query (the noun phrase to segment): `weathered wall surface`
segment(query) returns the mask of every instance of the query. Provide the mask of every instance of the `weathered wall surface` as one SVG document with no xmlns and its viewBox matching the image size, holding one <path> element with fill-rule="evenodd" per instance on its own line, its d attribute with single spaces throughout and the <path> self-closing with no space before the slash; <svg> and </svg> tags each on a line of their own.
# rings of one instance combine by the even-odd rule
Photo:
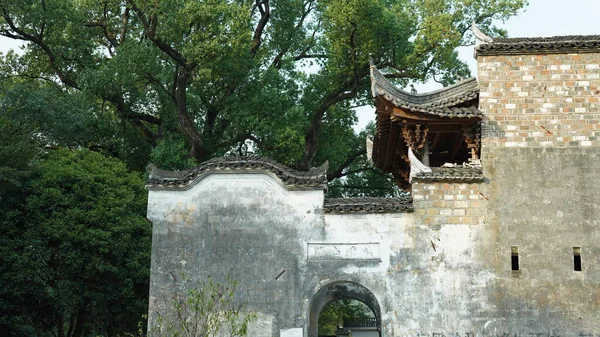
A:
<svg viewBox="0 0 600 337">
<path fill-rule="evenodd" d="M 600 174 L 597 165 L 600 154 L 598 139 L 600 113 L 598 99 L 600 95 L 600 59 L 597 54 L 550 54 L 542 55 L 485 56 L 477 58 L 480 90 L 480 108 L 486 116 L 482 126 L 482 160 L 485 175 L 491 180 L 485 193 L 488 199 L 486 226 L 490 236 L 489 255 L 485 257 L 497 278 L 489 286 L 488 302 L 494 303 L 500 319 L 494 323 L 500 331 L 544 332 L 564 336 L 600 333 L 600 266 L 599 262 Z M 513 273 L 509 261 L 512 246 L 518 246 L 521 267 L 519 272 Z M 582 271 L 573 271 L 573 247 L 581 247 Z"/>
<path fill-rule="evenodd" d="M 240 302 L 249 304 L 248 310 L 261 313 L 251 336 L 272 336 L 275 331 L 279 331 L 279 322 L 286 322 L 290 327 L 304 324 L 301 314 L 304 310 L 302 299 L 301 278 L 292 278 L 293 275 L 302 275 L 300 263 L 306 256 L 306 246 L 301 239 L 315 230 L 315 225 L 322 216 L 316 212 L 323 203 L 323 191 L 286 191 L 272 175 L 242 174 L 214 174 L 206 177 L 189 191 L 151 191 L 149 197 L 148 218 L 154 223 L 153 238 L 150 314 L 167 311 L 175 283 L 171 274 L 179 275 L 183 272 L 193 279 L 206 279 L 209 275 L 221 281 L 226 274 L 239 282 L 237 295 Z M 284 274 L 276 278 L 285 269 Z"/>
<path fill-rule="evenodd" d="M 382 336 L 411 336 L 436 332 L 466 336 L 487 320 L 476 313 L 489 308 L 486 285 L 493 276 L 478 260 L 479 246 L 486 241 L 484 227 L 479 220 L 468 220 L 469 224 L 454 220 L 452 224 L 427 224 L 420 222 L 426 210 L 417 203 L 414 213 L 350 214 L 323 214 L 323 194 L 321 190 L 287 191 L 273 175 L 232 173 L 209 175 L 188 191 L 150 191 L 148 216 L 154 226 L 150 314 L 167 310 L 176 283 L 173 277 L 183 272 L 193 278 L 220 277 L 228 273 L 239 282 L 237 298 L 247 304 L 249 310 L 259 313 L 259 319 L 253 326 L 250 336 L 279 336 L 280 329 L 303 328 L 305 337 L 309 335 L 311 307 L 319 290 L 340 281 L 357 283 L 367 288 L 377 301 L 381 310 Z M 454 199 L 469 199 L 468 184 L 440 184 L 444 195 L 452 195 Z M 438 188 L 435 183 L 421 183 L 428 194 Z M 467 205 L 446 204 L 442 209 L 466 209 Z"/>
<path fill-rule="evenodd" d="M 402 213 L 324 213 L 322 189 L 288 190 L 277 177 L 267 171 L 250 174 L 235 170 L 206 176 L 186 191 L 150 189 L 148 215 L 154 226 L 153 239 L 150 316 L 168 309 L 176 278 L 183 272 L 194 279 L 221 278 L 227 274 L 239 282 L 237 299 L 259 315 L 248 336 L 296 336 L 300 327 L 305 337 L 314 330 L 314 309 L 335 297 L 342 288 L 360 292 L 367 288 L 366 302 L 375 299 L 381 316 L 382 336 L 516 336 L 600 336 L 600 170 L 596 169 L 600 156 L 598 140 L 600 64 L 597 54 L 548 55 L 479 56 L 480 109 L 485 113 L 482 129 L 482 158 L 484 183 L 413 182 L 414 212 Z M 573 247 L 581 247 L 582 271 L 573 271 Z M 511 271 L 511 249 L 518 246 L 519 271 Z"/>
</svg>

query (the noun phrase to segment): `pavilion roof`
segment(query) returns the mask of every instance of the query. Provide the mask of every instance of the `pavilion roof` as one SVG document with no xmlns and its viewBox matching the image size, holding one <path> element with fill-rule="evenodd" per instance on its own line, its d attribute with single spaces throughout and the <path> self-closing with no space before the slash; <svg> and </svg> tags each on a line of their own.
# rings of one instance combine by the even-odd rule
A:
<svg viewBox="0 0 600 337">
<path fill-rule="evenodd" d="M 465 118 L 482 117 L 481 111 L 477 108 L 477 104 L 471 104 L 473 101 L 478 99 L 479 91 L 478 83 L 474 77 L 459 82 L 441 89 L 422 94 L 416 94 L 407 92 L 400 89 L 395 86 L 373 65 L 371 67 L 371 89 L 373 97 L 380 97 L 390 102 L 397 107 L 428 115 L 451 118 Z"/>
<path fill-rule="evenodd" d="M 479 124 L 483 114 L 479 109 L 479 87 L 475 78 L 470 78 L 435 91 L 420 94 L 407 92 L 394 86 L 381 71 L 371 64 L 371 84 L 372 94 L 375 99 L 377 131 L 373 139 L 372 158 L 375 166 L 392 175 L 400 188 L 410 188 L 411 161 L 408 152 L 409 147 L 421 156 L 427 147 L 427 165 L 438 166 L 448 163 L 460 163 L 477 156 L 479 149 Z M 425 175 L 414 178 L 426 181 L 479 181 L 482 172 L 477 173 L 470 169 L 437 169 Z"/>
</svg>

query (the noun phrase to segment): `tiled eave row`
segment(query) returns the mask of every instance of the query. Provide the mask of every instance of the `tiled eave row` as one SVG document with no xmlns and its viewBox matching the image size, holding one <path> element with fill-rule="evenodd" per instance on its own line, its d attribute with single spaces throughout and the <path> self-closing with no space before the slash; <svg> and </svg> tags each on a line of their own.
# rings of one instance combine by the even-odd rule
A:
<svg viewBox="0 0 600 337">
<path fill-rule="evenodd" d="M 432 172 L 419 172 L 413 179 L 413 181 L 428 182 L 447 182 L 470 183 L 484 182 L 484 176 L 481 168 L 473 167 L 431 167 Z"/>
<path fill-rule="evenodd" d="M 453 118 L 464 118 L 481 117 L 482 114 L 477 107 L 477 101 L 479 93 L 478 83 L 475 78 L 471 78 L 441 89 L 424 94 L 414 94 L 399 89 L 395 86 L 373 65 L 371 67 L 371 88 L 373 97 L 381 97 L 398 108 L 402 108 L 412 111 L 434 116 Z"/>
<path fill-rule="evenodd" d="M 414 112 L 418 112 L 430 115 L 442 117 L 455 118 L 479 118 L 483 116 L 482 112 L 475 106 L 465 107 L 456 107 L 434 108 L 426 106 L 422 106 L 411 104 L 401 105 L 403 104 L 396 104 L 397 107 L 405 109 Z"/>
<path fill-rule="evenodd" d="M 598 41 L 569 41 L 545 43 L 546 42 L 536 43 L 504 43 L 482 44 L 476 48 L 476 54 L 479 56 L 502 55 L 538 54 L 556 54 L 560 53 L 564 54 L 571 53 L 596 53 L 600 52 L 600 40 Z"/>
<path fill-rule="evenodd" d="M 413 212 L 412 198 L 409 194 L 405 196 L 392 198 L 365 197 L 359 198 L 337 198 L 325 199 L 324 205 L 323 209 L 324 213 L 373 213 L 396 212 Z"/>
<path fill-rule="evenodd" d="M 250 156 L 246 157 L 224 157 L 211 159 L 192 169 L 181 171 L 167 171 L 159 169 L 153 165 L 150 169 L 150 178 L 147 183 L 146 187 L 150 189 L 186 189 L 191 186 L 204 175 L 210 173 L 250 173 L 258 171 L 267 171 L 278 177 L 286 186 L 303 188 L 310 187 L 315 187 L 326 188 L 328 163 L 327 162 L 318 168 L 314 168 L 309 171 L 297 171 L 269 159 L 258 156 Z"/>
<path fill-rule="evenodd" d="M 543 54 L 572 53 L 596 53 L 600 52 L 600 35 L 589 35 L 585 36 L 579 35 L 546 37 L 522 38 L 493 38 L 485 34 L 473 23 L 472 30 L 477 40 L 475 51 L 476 56 L 500 55 Z"/>
<path fill-rule="evenodd" d="M 232 157 L 214 158 L 192 169 L 183 171 L 167 171 L 152 167 L 149 180 L 146 186 L 150 189 L 169 190 L 187 189 L 199 178 L 208 173 L 241 173 L 267 171 L 279 177 L 285 184 L 292 186 L 325 187 L 327 182 L 326 177 L 327 168 L 326 164 L 307 172 L 296 171 L 266 158 L 253 156 L 254 157 Z M 409 194 L 400 197 L 390 198 L 365 197 L 355 198 L 334 198 L 324 199 L 323 213 L 375 213 L 398 212 L 413 212 L 412 198 Z M 435 182 L 479 182 L 484 180 L 480 169 L 468 167 L 457 167 L 455 168 L 432 168 L 433 173 L 421 173 L 414 180 Z"/>
</svg>

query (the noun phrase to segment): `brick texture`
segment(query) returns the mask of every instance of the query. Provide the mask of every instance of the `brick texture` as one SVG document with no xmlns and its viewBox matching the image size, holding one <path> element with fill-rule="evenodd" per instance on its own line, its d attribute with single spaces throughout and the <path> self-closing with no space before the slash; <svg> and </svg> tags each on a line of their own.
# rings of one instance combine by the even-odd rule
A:
<svg viewBox="0 0 600 337">
<path fill-rule="evenodd" d="M 417 225 L 436 225 L 459 224 L 475 225 L 482 223 L 486 205 L 486 197 L 481 191 L 482 185 L 477 183 L 469 184 L 464 183 L 414 182 L 412 185 L 412 190 L 415 220 Z"/>
<path fill-rule="evenodd" d="M 480 109 L 486 114 L 482 126 L 482 150 L 497 147 L 590 147 L 599 145 L 600 125 L 600 56 L 591 53 L 587 54 L 517 55 L 505 56 L 486 56 L 478 58 L 478 79 L 480 87 Z"/>
</svg>

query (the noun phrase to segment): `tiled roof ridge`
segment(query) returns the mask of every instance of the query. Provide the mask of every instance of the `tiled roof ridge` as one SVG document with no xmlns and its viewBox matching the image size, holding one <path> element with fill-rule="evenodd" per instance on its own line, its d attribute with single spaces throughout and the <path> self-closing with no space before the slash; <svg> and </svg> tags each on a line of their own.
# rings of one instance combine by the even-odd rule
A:
<svg viewBox="0 0 600 337">
<path fill-rule="evenodd" d="M 600 35 L 561 35 L 563 36 L 530 37 L 515 37 L 497 38 L 493 39 L 493 43 L 520 43 L 525 42 L 536 43 L 559 42 L 567 42 L 588 41 L 586 42 L 595 41 L 600 41 Z"/>
<path fill-rule="evenodd" d="M 396 212 L 413 212 L 412 198 L 409 194 L 403 196 L 390 198 L 376 197 L 337 198 L 325 198 L 323 209 L 324 213 L 373 213 Z"/>
<path fill-rule="evenodd" d="M 192 185 L 198 177 L 210 171 L 242 170 L 261 170 L 268 171 L 277 176 L 285 185 L 292 186 L 319 186 L 325 188 L 327 181 L 327 177 L 328 161 L 319 167 L 306 171 L 297 171 L 275 161 L 261 156 L 230 156 L 228 157 L 219 157 L 211 159 L 191 169 L 178 171 L 170 171 L 162 170 L 153 165 L 149 165 L 150 177 L 146 187 L 158 187 L 170 189 L 185 189 Z"/>
<path fill-rule="evenodd" d="M 521 54 L 534 53 L 542 54 L 555 53 L 580 52 L 600 52 L 600 35 L 570 35 L 542 37 L 523 37 L 501 38 L 491 38 L 479 30 L 475 24 L 472 24 L 472 30 L 477 40 L 475 51 L 476 55 L 484 56 L 489 55 Z"/>
<path fill-rule="evenodd" d="M 413 181 L 447 182 L 484 182 L 484 176 L 481 167 L 465 166 L 456 166 L 454 167 L 431 167 L 432 172 L 419 172 L 413 179 Z"/>
<path fill-rule="evenodd" d="M 434 91 L 418 94 L 409 93 L 394 86 L 372 63 L 371 68 L 371 80 L 372 84 L 371 88 L 373 97 L 383 95 L 398 105 L 418 105 L 424 107 L 439 108 L 452 107 L 477 98 L 479 93 L 479 89 L 477 81 L 475 77 L 468 78 L 452 85 Z"/>
</svg>

